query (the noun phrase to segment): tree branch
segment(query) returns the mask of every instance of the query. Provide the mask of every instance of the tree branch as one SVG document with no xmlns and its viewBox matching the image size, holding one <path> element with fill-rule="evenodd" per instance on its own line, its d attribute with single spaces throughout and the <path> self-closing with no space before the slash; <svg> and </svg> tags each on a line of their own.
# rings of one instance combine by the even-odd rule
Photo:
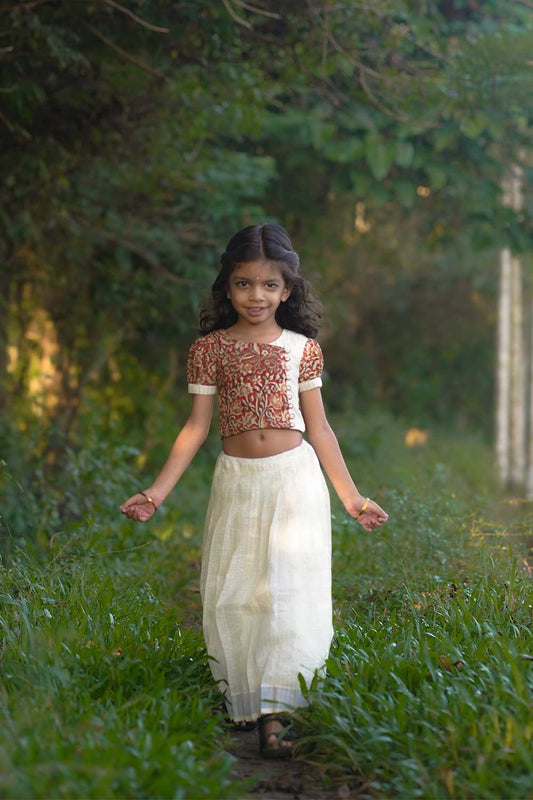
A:
<svg viewBox="0 0 533 800">
<path fill-rule="evenodd" d="M 112 0 L 103 0 L 104 3 L 116 9 L 125 14 L 142 26 L 150 30 L 161 33 L 169 33 L 169 28 L 154 25 L 142 19 L 129 9 Z"/>
<path fill-rule="evenodd" d="M 18 133 L 23 137 L 28 140 L 32 139 L 31 134 L 24 128 L 18 125 L 13 123 L 0 111 L 0 119 L 12 134 Z"/>
<path fill-rule="evenodd" d="M 20 3 L 16 5 L 8 6 L 3 9 L 6 11 L 16 11 L 30 9 L 49 2 L 52 2 L 52 0 L 33 0 L 32 2 Z"/>
<path fill-rule="evenodd" d="M 349 62 L 359 70 L 363 70 L 374 77 L 379 78 L 379 74 L 371 68 L 366 66 L 362 62 L 355 58 L 350 54 L 348 54 L 335 38 L 330 31 L 328 34 L 328 39 L 331 43 L 337 52 L 344 56 Z"/>
<path fill-rule="evenodd" d="M 84 227 L 98 236 L 121 246 L 138 256 L 148 263 L 154 270 L 165 276 L 168 280 L 181 285 L 191 285 L 193 281 L 174 274 L 167 269 L 144 248 L 138 245 L 130 240 L 109 231 L 94 227 L 88 220 L 78 215 L 74 215 L 74 218 Z M 189 236 L 183 236 L 184 240 L 198 242 L 198 238 L 191 239 Z"/>
<path fill-rule="evenodd" d="M 381 20 L 386 20 L 390 12 L 385 11 L 365 3 L 354 2 L 350 5 L 337 4 L 327 8 L 327 13 L 341 10 L 356 9 L 373 14 Z M 405 38 L 407 39 L 418 48 L 424 51 L 435 58 L 445 62 L 449 62 L 449 58 L 431 47 L 418 41 L 412 33 L 407 23 L 406 26 Z M 526 0 L 516 0 L 517 2 L 533 8 L 533 3 Z M 313 13 L 317 15 L 320 13 L 317 9 L 312 9 Z"/>
<path fill-rule="evenodd" d="M 144 70 L 158 78 L 165 78 L 164 73 L 160 70 L 155 68 L 138 58 L 125 51 L 117 45 L 111 40 L 106 37 L 96 28 L 88 22 L 84 22 L 84 25 L 98 38 L 125 59 L 135 64 Z"/>
<path fill-rule="evenodd" d="M 327 78 L 327 71 L 328 49 L 330 30 L 328 11 L 326 4 L 324 10 L 324 23 L 322 43 L 322 66 L 324 78 Z"/>
<path fill-rule="evenodd" d="M 238 16 L 233 9 L 229 1 L 230 0 L 222 0 L 223 3 L 231 17 L 240 25 L 247 28 L 247 29 L 252 30 L 252 25 Z"/>
<path fill-rule="evenodd" d="M 248 3 L 243 0 L 234 0 L 235 4 L 257 14 L 267 17 L 275 19 L 282 19 L 281 15 L 275 12 L 268 11 L 254 6 Z"/>
<path fill-rule="evenodd" d="M 130 240 L 119 236 L 112 232 L 95 227 L 86 219 L 78 214 L 74 214 L 74 219 L 91 232 L 102 238 L 120 245 L 141 258 L 155 268 L 159 268 L 159 262 L 146 250 Z"/>
<path fill-rule="evenodd" d="M 386 115 L 400 122 L 404 123 L 409 122 L 409 118 L 397 114 L 389 109 L 382 103 L 375 96 L 368 85 L 362 64 L 359 70 L 359 79 L 363 90 L 372 104 L 380 110 Z"/>
</svg>

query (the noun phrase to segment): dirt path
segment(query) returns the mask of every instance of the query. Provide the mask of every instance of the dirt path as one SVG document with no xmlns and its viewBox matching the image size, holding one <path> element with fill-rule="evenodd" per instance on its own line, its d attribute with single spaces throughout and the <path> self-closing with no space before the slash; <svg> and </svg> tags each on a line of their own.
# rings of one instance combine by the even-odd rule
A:
<svg viewBox="0 0 533 800">
<path fill-rule="evenodd" d="M 302 761 L 296 760 L 268 760 L 260 757 L 258 751 L 258 734 L 256 730 L 248 733 L 235 733 L 228 751 L 237 758 L 233 771 L 234 777 L 243 779 L 255 776 L 259 781 L 246 797 L 250 800 L 357 800 L 358 795 L 352 791 L 345 785 L 335 789 L 327 790 L 322 787 L 318 773 L 314 768 Z"/>
<path fill-rule="evenodd" d="M 285 760 L 270 760 L 260 757 L 258 749 L 258 731 L 234 734 L 230 746 L 225 749 L 236 758 L 232 773 L 236 779 L 257 778 L 257 785 L 241 800 L 358 800 L 362 796 L 345 785 L 329 790 L 323 788 L 318 770 L 302 760 L 295 759 Z M 201 615 L 198 580 L 194 579 L 180 592 L 179 601 L 184 623 L 201 631 Z"/>
</svg>

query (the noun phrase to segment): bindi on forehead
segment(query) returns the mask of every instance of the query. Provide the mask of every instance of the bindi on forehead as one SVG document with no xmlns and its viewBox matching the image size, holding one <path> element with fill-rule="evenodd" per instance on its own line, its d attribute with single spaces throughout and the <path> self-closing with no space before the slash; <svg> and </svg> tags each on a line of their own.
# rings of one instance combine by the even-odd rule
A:
<svg viewBox="0 0 533 800">
<path fill-rule="evenodd" d="M 234 271 L 232 276 L 238 278 L 245 279 L 251 281 L 270 281 L 274 280 L 283 281 L 284 279 L 281 270 L 276 266 L 267 262 L 251 262 L 239 265 Z"/>
</svg>

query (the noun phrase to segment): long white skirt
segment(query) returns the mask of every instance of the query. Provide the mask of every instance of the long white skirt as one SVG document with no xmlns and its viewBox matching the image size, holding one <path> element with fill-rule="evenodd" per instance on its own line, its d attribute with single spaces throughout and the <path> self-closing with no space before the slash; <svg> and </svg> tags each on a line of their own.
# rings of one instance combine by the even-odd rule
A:
<svg viewBox="0 0 533 800">
<path fill-rule="evenodd" d="M 308 683 L 316 671 L 324 667 L 332 637 L 331 571 L 331 526 L 329 493 L 314 449 L 304 441 L 300 446 L 275 456 L 258 459 L 237 458 L 221 453 L 216 463 L 204 534 L 201 583 L 204 634 L 213 674 L 225 696 L 229 715 L 234 720 L 254 720 L 261 714 L 283 711 L 306 704 L 297 678 L 300 672 Z"/>
</svg>

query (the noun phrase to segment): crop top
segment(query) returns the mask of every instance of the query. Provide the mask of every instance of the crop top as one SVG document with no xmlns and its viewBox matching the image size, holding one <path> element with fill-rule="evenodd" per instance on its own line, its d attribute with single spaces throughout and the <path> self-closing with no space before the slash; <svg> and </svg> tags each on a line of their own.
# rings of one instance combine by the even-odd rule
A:
<svg viewBox="0 0 533 800">
<path fill-rule="evenodd" d="M 217 330 L 195 341 L 189 351 L 187 366 L 188 392 L 195 394 L 215 394 L 218 390 L 220 415 L 219 424 L 220 434 L 223 438 L 255 429 L 294 429 L 304 432 L 305 425 L 298 401 L 298 393 L 322 386 L 323 355 L 320 346 L 316 340 L 283 328 L 281 335 L 274 341 L 268 344 L 241 341 L 233 338 L 224 330 Z"/>
</svg>

